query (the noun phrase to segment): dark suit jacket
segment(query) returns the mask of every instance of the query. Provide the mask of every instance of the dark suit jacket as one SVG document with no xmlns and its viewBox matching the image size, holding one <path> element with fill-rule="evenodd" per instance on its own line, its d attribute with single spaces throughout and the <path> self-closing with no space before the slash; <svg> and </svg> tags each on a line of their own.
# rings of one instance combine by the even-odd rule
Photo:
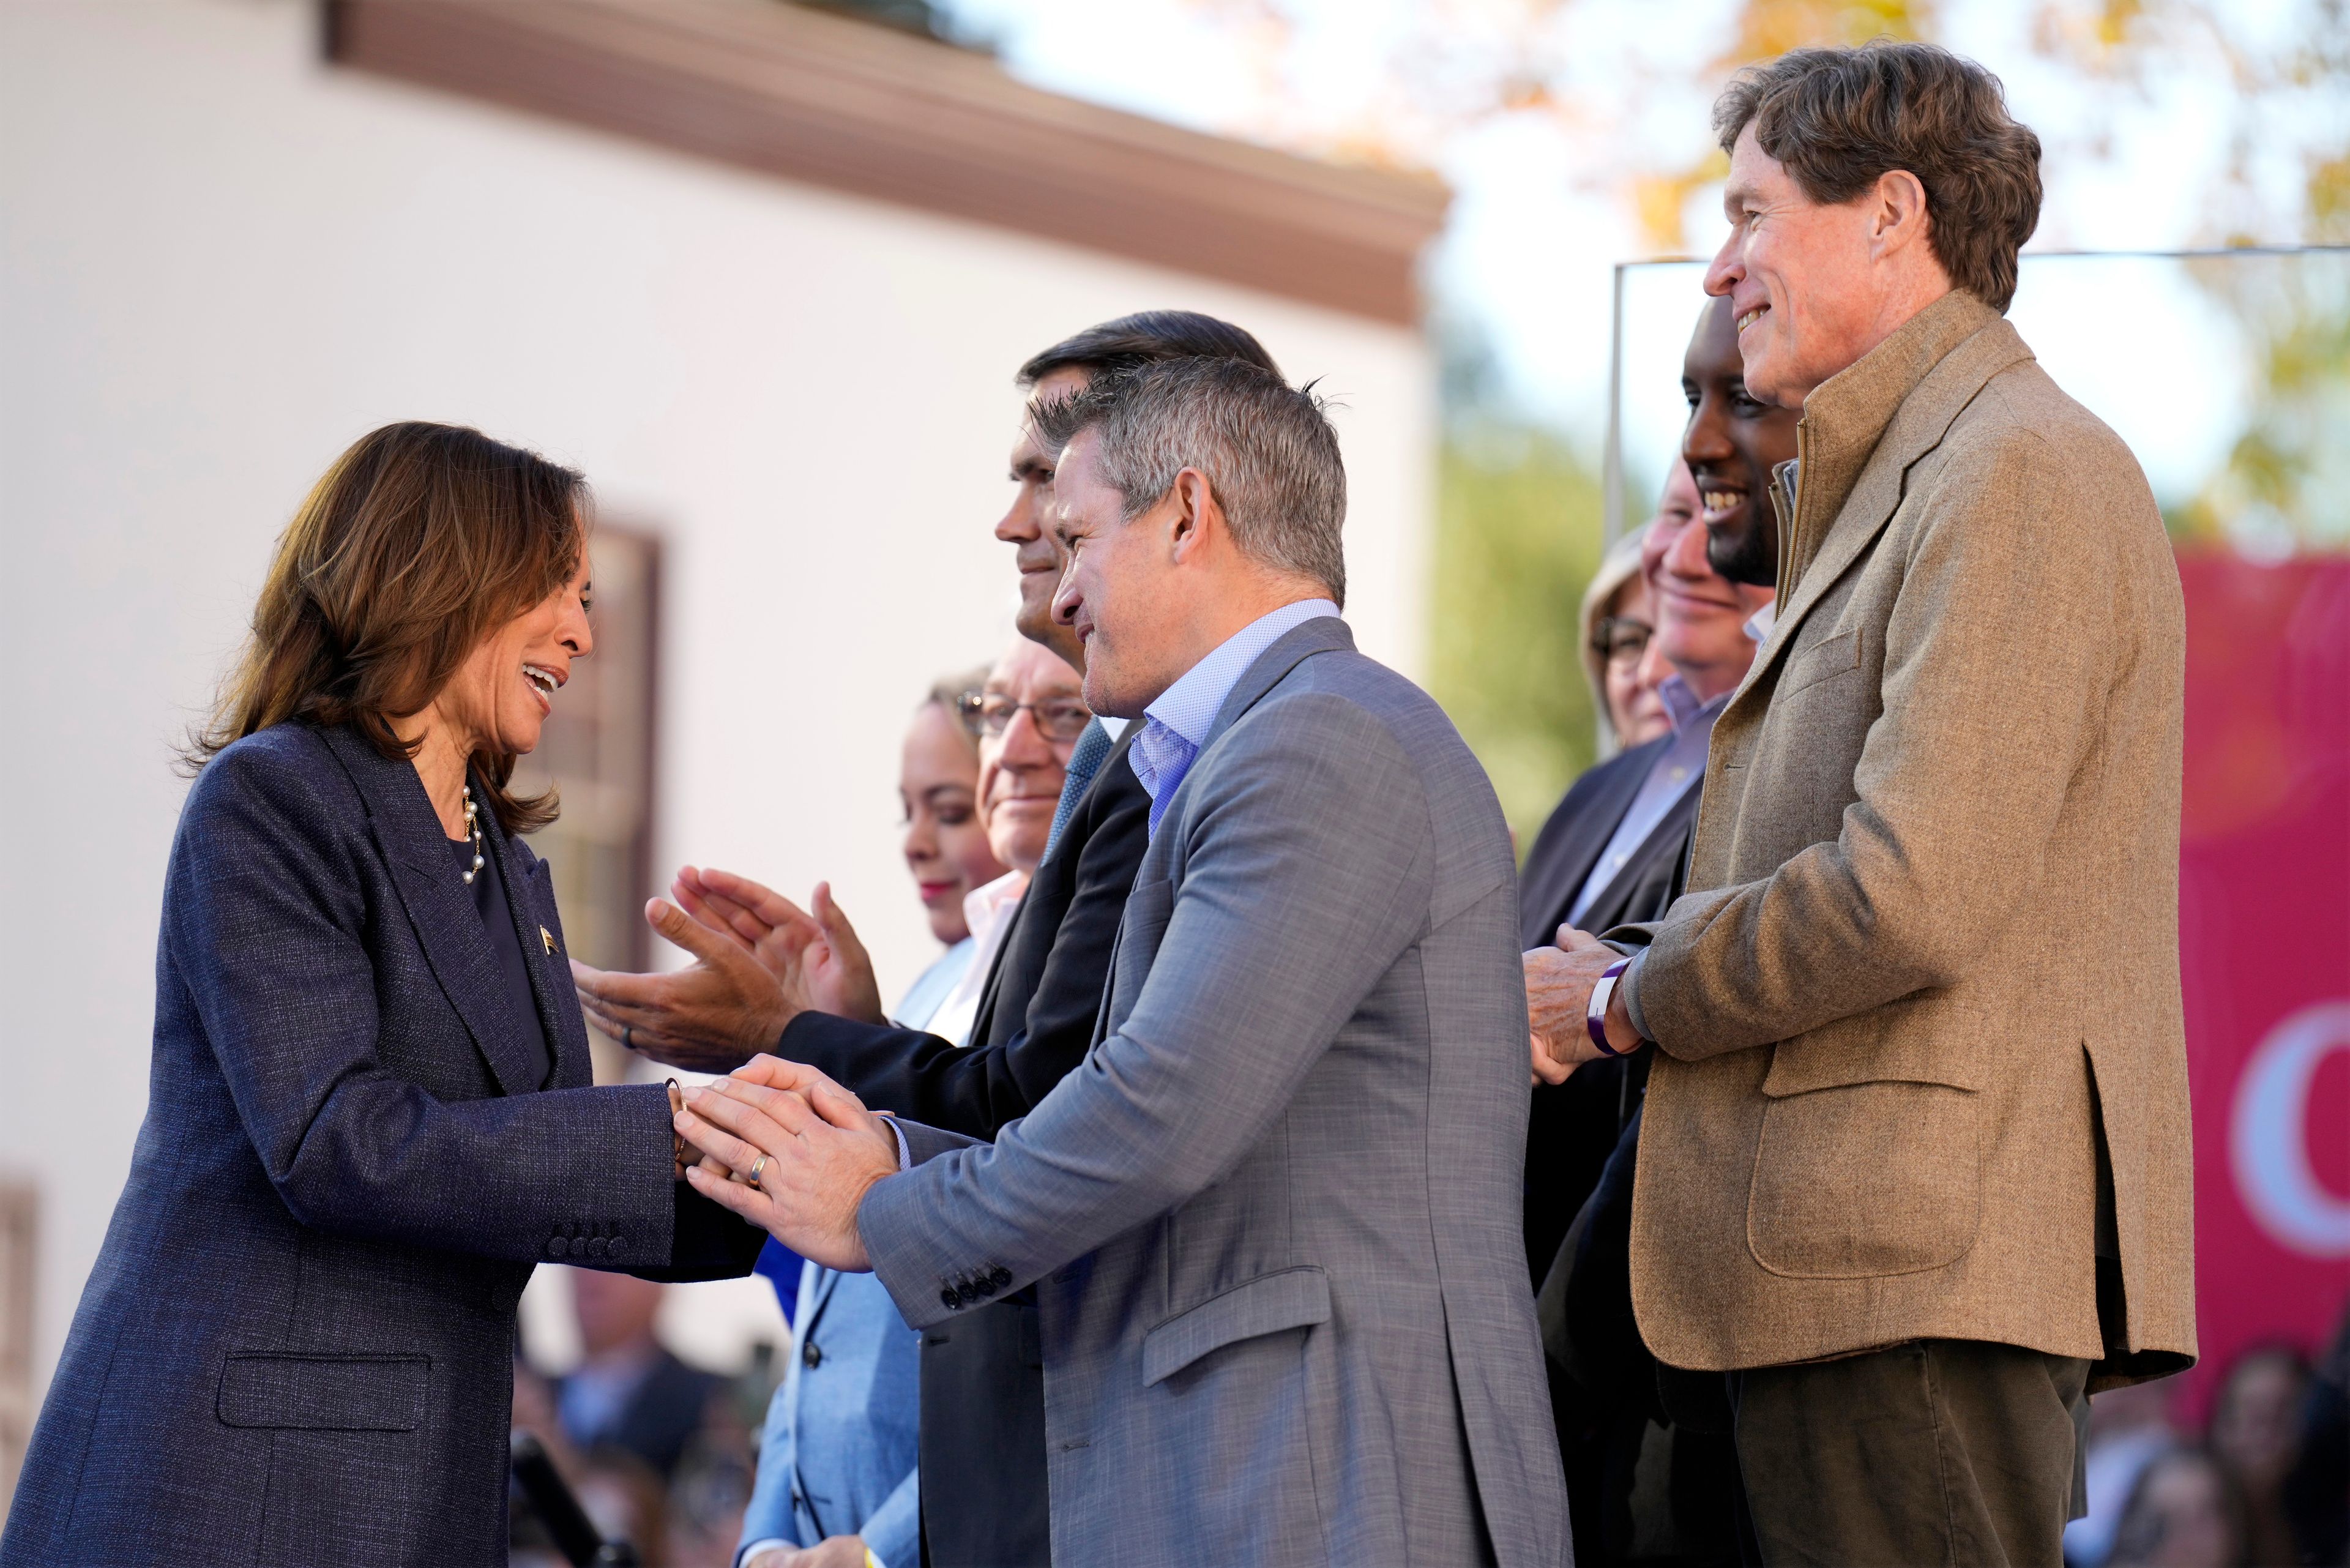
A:
<svg viewBox="0 0 2350 1568">
<path fill-rule="evenodd" d="M 1587 1064 L 1563 1085 L 1535 1088 L 1529 1127 L 1524 1226 L 1531 1278 L 1538 1285 L 1550 1268 L 1575 1215 L 1598 1182 L 1600 1171 L 1637 1105 L 1637 1070 L 1628 1060 Z M 1521 873 L 1522 938 L 1526 947 L 1548 946 L 1634 800 L 1656 759 L 1671 743 L 1669 735 L 1632 749 L 1586 772 L 1568 791 L 1538 836 Z M 1596 933 L 1626 921 L 1659 918 L 1669 905 L 1695 815 L 1699 791 L 1692 788 L 1672 807 L 1585 913 L 1582 929 Z"/>
<path fill-rule="evenodd" d="M 205 767 L 184 807 L 164 887 L 150 1103 L 127 1184 L 85 1292 L 21 1476 L 0 1557 L 8 1568 L 139 1563 L 270 1565 L 468 1563 L 503 1561 L 515 1302 L 536 1261 L 550 1258 L 679 1279 L 743 1273 L 764 1238 L 673 1180 L 669 1107 L 660 1085 L 591 1089 L 588 1043 L 572 992 L 546 867 L 484 814 L 486 846 L 504 876 L 555 1070 L 542 1093 L 482 927 L 413 766 L 383 757 L 354 733 L 285 723 L 235 743 Z"/>
<path fill-rule="evenodd" d="M 1578 1561 L 1627 1560 L 1638 1538 L 1632 1485 L 1651 1420 L 1664 1419 L 1655 1391 L 1655 1367 L 1632 1319 L 1627 1259 L 1630 1183 L 1649 1053 L 1586 1064 L 1564 1085 L 1537 1088 L 1528 1142 L 1526 1237 L 1545 1338 Z M 1538 838 L 1521 876 L 1526 945 L 1549 944 L 1670 737 L 1633 749 L 1589 771 L 1571 788 Z M 1645 1513 L 1670 1517 L 1676 1564 L 1736 1560 L 1729 1530 L 1735 1465 L 1724 1438 L 1675 1429 L 1666 1501 L 1646 1503 Z M 1622 923 L 1660 918 L 1678 892 L 1700 792 L 1692 787 L 1669 810 L 1583 916 L 1580 928 L 1596 934 Z"/>
<path fill-rule="evenodd" d="M 991 970 L 968 1051 L 935 1035 L 805 1012 L 785 1030 L 777 1054 L 817 1066 L 879 1108 L 983 1140 L 1029 1112 L 1088 1053 L 1124 908 L 1149 839 L 1149 801 L 1128 759 L 1139 722 L 1128 725 L 1034 880 Z M 922 1334 L 920 1455 L 925 1552 L 936 1568 L 1018 1568 L 1050 1561 L 1042 1356 L 1035 1307 L 1032 1298 L 1006 1301 L 971 1312 Z"/>
</svg>

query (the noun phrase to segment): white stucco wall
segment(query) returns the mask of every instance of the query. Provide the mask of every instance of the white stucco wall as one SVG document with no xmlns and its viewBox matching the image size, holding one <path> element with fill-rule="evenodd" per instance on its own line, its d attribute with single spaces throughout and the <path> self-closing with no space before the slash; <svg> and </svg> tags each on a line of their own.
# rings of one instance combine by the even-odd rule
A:
<svg viewBox="0 0 2350 1568">
<path fill-rule="evenodd" d="M 403 416 L 470 422 L 585 468 L 610 510 L 659 526 L 669 542 L 659 859 L 739 867 L 798 894 L 827 876 L 869 938 L 889 991 L 914 974 L 929 942 L 895 848 L 895 742 L 909 709 L 935 674 L 987 659 L 1009 636 L 1009 551 L 990 537 L 1018 403 L 1008 377 L 1024 357 L 1077 327 L 1140 307 L 1195 306 L 1252 327 L 1292 373 L 1333 392 L 1352 473 L 1351 618 L 1367 649 L 1416 669 L 1421 559 L 1430 503 L 1432 365 L 1416 335 L 1209 281 L 740 172 L 630 142 L 328 67 L 317 57 L 315 11 L 296 0 L 9 0 L 0 6 L 0 1162 L 44 1186 L 36 1357 L 44 1383 L 119 1191 L 146 1096 L 153 947 L 164 858 L 183 791 L 166 748 L 203 708 L 238 640 L 274 535 L 328 459 L 365 429 Z"/>
</svg>

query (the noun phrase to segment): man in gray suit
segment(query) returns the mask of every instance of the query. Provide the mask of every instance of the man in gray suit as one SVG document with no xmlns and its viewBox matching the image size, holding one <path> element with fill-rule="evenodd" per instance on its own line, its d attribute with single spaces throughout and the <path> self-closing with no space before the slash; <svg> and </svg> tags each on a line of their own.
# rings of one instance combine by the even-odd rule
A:
<svg viewBox="0 0 2350 1568">
<path fill-rule="evenodd" d="M 1319 401 L 1238 360 L 1149 365 L 1034 413 L 1047 447 L 1059 447 L 1055 523 L 1072 555 L 1055 607 L 1086 642 L 1088 704 L 1145 723 L 1132 754 L 1152 801 L 1149 846 L 1125 913 L 1097 1044 L 1084 1064 L 991 1145 L 877 1118 L 814 1072 L 768 1059 L 692 1097 L 680 1130 L 753 1184 L 701 1172 L 696 1184 L 821 1263 L 876 1271 L 915 1326 L 1034 1284 L 1044 1330 L 1054 1559 L 1064 1563 L 1557 1564 L 1569 1562 L 1564 1493 L 1518 1229 L 1527 1021 L 1518 959 L 1513 860 L 1501 813 L 1482 770 L 1437 706 L 1413 685 L 1357 653 L 1342 619 L 1344 467 Z"/>
</svg>

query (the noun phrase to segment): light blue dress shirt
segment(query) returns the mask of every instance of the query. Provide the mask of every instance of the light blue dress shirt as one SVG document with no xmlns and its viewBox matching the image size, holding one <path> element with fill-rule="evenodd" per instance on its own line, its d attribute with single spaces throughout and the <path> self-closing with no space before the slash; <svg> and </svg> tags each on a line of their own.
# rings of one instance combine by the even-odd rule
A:
<svg viewBox="0 0 2350 1568">
<path fill-rule="evenodd" d="M 1652 1040 L 1628 984 L 1634 972 L 1643 965 L 1649 950 L 1645 945 L 1631 955 L 1631 961 L 1619 985 L 1628 1020 L 1643 1040 Z M 1774 597 L 1748 620 L 1745 627 L 1747 637 L 1759 645 L 1766 643 L 1775 628 L 1776 605 Z M 1792 498 L 1798 470 L 1793 460 L 1774 471 L 1774 476 L 1783 469 L 1788 492 Z M 1712 705 L 1716 718 L 1727 701 L 1727 696 Z M 1708 719 L 1706 731 L 1709 741 L 1712 719 Z M 1701 765 L 1706 753 L 1700 750 L 1699 755 Z"/>
<path fill-rule="evenodd" d="M 1280 637 L 1306 620 L 1341 613 L 1334 600 L 1317 597 L 1297 601 L 1274 610 L 1243 628 L 1183 674 L 1146 709 L 1144 728 L 1132 743 L 1128 761 L 1152 803 L 1147 828 L 1153 836 L 1175 792 L 1197 757 L 1223 703 L 1246 670 Z"/>
<path fill-rule="evenodd" d="M 774 1545 L 810 1547 L 833 1535 L 858 1534 L 885 1568 L 913 1568 L 919 1559 L 919 1334 L 908 1327 L 877 1276 L 808 1267 L 802 1273 L 785 1377 L 771 1401 L 736 1562 Z M 895 1014 L 906 1027 L 923 1028 L 971 962 L 976 944 L 968 939 L 951 948 L 913 983 Z"/>
<path fill-rule="evenodd" d="M 1702 703 L 1678 672 L 1665 677 L 1658 690 L 1672 724 L 1672 742 L 1655 758 L 1638 794 L 1580 889 L 1569 911 L 1568 923 L 1578 927 L 1586 909 L 1596 900 L 1679 800 L 1702 784 L 1712 724 L 1731 696 L 1726 691 Z"/>
</svg>

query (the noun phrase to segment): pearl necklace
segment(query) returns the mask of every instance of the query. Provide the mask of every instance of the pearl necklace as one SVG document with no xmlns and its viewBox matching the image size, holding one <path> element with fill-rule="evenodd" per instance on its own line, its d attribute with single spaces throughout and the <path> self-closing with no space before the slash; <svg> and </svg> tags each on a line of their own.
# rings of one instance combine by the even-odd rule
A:
<svg viewBox="0 0 2350 1568">
<path fill-rule="evenodd" d="M 462 882 L 470 887 L 485 863 L 482 851 L 484 836 L 478 821 L 477 809 L 468 784 L 461 786 L 466 831 L 472 841 L 474 851 L 471 867 L 462 874 Z"/>
</svg>

